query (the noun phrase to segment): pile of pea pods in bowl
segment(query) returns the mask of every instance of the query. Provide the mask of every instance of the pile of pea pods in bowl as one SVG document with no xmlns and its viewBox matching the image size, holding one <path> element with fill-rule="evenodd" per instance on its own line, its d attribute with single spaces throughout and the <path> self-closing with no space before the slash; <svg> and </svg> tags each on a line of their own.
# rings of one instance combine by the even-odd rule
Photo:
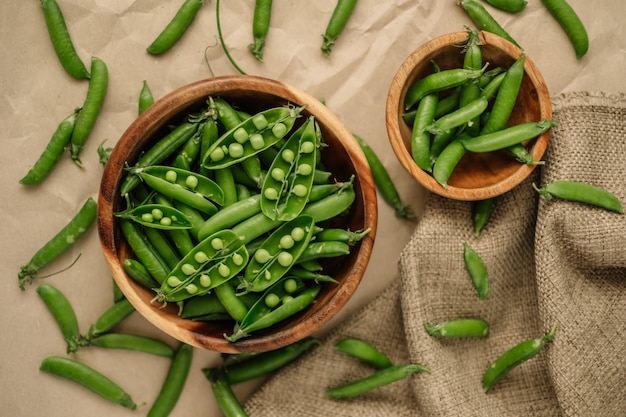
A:
<svg viewBox="0 0 626 417">
<path fill-rule="evenodd" d="M 268 351 L 287 345 L 311 335 L 331 319 L 345 305 L 358 287 L 368 264 L 376 234 L 377 218 L 376 191 L 369 166 L 354 136 L 325 105 L 303 91 L 280 82 L 258 76 L 224 76 L 203 80 L 178 88 L 149 107 L 126 129 L 111 153 L 102 178 L 99 197 L 98 228 L 105 259 L 119 288 L 142 316 L 170 336 L 193 346 L 228 353 Z"/>
</svg>

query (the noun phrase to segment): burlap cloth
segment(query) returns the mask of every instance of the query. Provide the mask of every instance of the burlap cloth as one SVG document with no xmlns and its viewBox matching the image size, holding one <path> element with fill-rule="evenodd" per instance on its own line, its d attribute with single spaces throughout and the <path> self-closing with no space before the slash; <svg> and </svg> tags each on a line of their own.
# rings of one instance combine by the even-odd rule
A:
<svg viewBox="0 0 626 417">
<path fill-rule="evenodd" d="M 423 216 L 398 261 L 400 278 L 392 280 L 388 288 L 364 308 L 330 332 L 322 346 L 303 359 L 276 374 L 244 403 L 251 416 L 500 416 L 626 416 L 626 216 L 577 203 L 540 198 L 530 184 L 562 179 L 586 181 L 610 190 L 626 204 L 626 98 L 625 94 L 567 93 L 553 98 L 554 118 L 560 125 L 554 130 L 544 166 L 514 190 L 496 199 L 492 219 L 479 237 L 473 236 L 470 203 L 453 201 L 430 194 Z M 372 369 L 332 349 L 335 341 L 347 336 L 361 337 L 373 343 L 396 363 L 419 362 L 432 368 L 432 374 L 422 373 L 351 400 L 329 400 L 324 395 L 325 388 L 370 374 Z M 488 365 L 501 353 L 521 341 L 541 335 L 556 323 L 556 337 L 540 354 L 512 371 L 487 394 L 482 391 L 481 378 Z M 425 334 L 423 321 L 437 322 L 461 317 L 481 317 L 490 323 L 490 337 L 483 339 L 442 340 Z M 479 300 L 463 266 L 462 243 L 467 241 L 484 259 L 490 276 L 490 291 L 486 300 Z"/>
</svg>

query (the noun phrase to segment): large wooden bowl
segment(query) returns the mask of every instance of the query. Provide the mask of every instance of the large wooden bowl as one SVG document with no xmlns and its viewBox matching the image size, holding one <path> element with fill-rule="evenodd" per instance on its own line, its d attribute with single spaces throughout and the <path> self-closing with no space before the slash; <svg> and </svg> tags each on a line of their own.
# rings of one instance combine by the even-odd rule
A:
<svg viewBox="0 0 626 417">
<path fill-rule="evenodd" d="M 428 190 L 442 196 L 456 200 L 475 201 L 497 196 L 510 190 L 521 182 L 535 169 L 536 165 L 521 164 L 502 151 L 486 153 L 467 153 L 456 167 L 445 188 L 440 184 L 427 172 L 419 168 L 411 157 L 411 127 L 407 125 L 403 119 L 405 95 L 408 89 L 414 82 L 432 72 L 433 61 L 442 69 L 462 68 L 463 64 L 462 44 L 467 38 L 467 32 L 461 31 L 440 36 L 418 47 L 401 65 L 392 81 L 386 102 L 386 123 L 390 143 L 398 159 L 407 172 L 420 184 Z M 525 55 L 525 72 L 515 107 L 509 121 L 509 125 L 552 118 L 550 97 L 547 87 L 541 74 L 531 59 Z M 520 55 L 522 51 L 516 46 L 501 37 L 481 30 L 479 34 L 482 44 L 483 61 L 489 62 L 489 68 L 501 67 L 508 68 Z M 540 161 L 547 147 L 550 137 L 550 130 L 526 144 L 535 161 Z"/>
<path fill-rule="evenodd" d="M 287 345 L 312 334 L 330 320 L 346 303 L 357 289 L 368 263 L 376 234 L 377 216 L 376 191 L 369 166 L 357 142 L 336 116 L 315 98 L 297 89 L 280 82 L 253 76 L 223 76 L 196 82 L 177 89 L 156 102 L 130 125 L 116 144 L 104 171 L 99 194 L 98 227 L 100 240 L 106 260 L 114 278 L 123 293 L 141 315 L 164 332 L 181 341 L 197 347 L 227 353 L 267 351 Z M 119 187 L 124 176 L 124 166 L 134 164 L 139 156 L 167 131 L 168 125 L 180 121 L 181 117 L 203 106 L 210 95 L 221 97 L 248 113 L 271 107 L 291 103 L 298 106 L 307 105 L 300 119 L 304 120 L 309 115 L 315 116 L 323 135 L 323 140 L 329 146 L 322 151 L 324 167 L 332 172 L 337 180 L 346 181 L 353 175 L 356 199 L 351 210 L 336 226 L 353 230 L 370 229 L 369 233 L 352 250 L 351 254 L 337 262 L 327 264 L 328 271 L 339 284 L 325 283 L 314 305 L 307 310 L 281 324 L 233 343 L 224 340 L 223 333 L 232 333 L 234 322 L 199 322 L 179 318 L 177 305 L 173 303 L 162 309 L 159 303 L 151 304 L 154 292 L 141 286 L 127 276 L 122 266 L 122 261 L 133 254 L 122 235 L 113 213 L 123 208 Z"/>
</svg>

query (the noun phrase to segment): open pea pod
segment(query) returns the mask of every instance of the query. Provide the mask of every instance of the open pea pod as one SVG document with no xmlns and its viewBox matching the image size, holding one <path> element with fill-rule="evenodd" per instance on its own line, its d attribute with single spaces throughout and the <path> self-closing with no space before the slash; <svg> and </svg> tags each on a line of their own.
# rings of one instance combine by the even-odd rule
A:
<svg viewBox="0 0 626 417">
<path fill-rule="evenodd" d="M 239 124 L 223 134 L 207 149 L 202 158 L 202 166 L 207 169 L 220 169 L 237 163 L 270 147 L 280 141 L 292 128 L 303 107 L 292 107 L 285 106 L 268 109 L 260 112 L 247 118 Z"/>
<path fill-rule="evenodd" d="M 181 211 L 173 207 L 167 206 L 160 204 L 143 204 L 123 211 L 115 213 L 114 215 L 121 218 L 132 220 L 144 226 L 163 230 L 188 229 L 192 227 L 191 221 L 187 215 Z"/>
<path fill-rule="evenodd" d="M 149 186 L 153 189 L 165 195 L 199 210 L 207 214 L 212 215 L 218 211 L 216 205 L 222 205 L 224 201 L 224 193 L 220 186 L 212 180 L 201 174 L 183 169 L 170 166 L 154 165 L 149 167 L 133 168 L 128 169 L 133 173 L 137 175 Z"/>
<path fill-rule="evenodd" d="M 312 116 L 285 143 L 273 161 L 265 178 L 261 192 L 261 208 L 264 214 L 271 219 L 289 221 L 300 214 L 307 202 L 314 181 L 316 164 L 319 144 L 316 132 L 318 128 Z"/>
<path fill-rule="evenodd" d="M 167 276 L 158 290 L 154 300 L 164 302 L 178 302 L 194 296 L 205 294 L 213 288 L 227 281 L 237 275 L 248 263 L 249 257 L 246 247 L 239 237 L 230 230 L 226 229 L 216 232 L 196 245 L 193 250 L 183 257 Z"/>
<path fill-rule="evenodd" d="M 295 263 L 309 243 L 313 234 L 314 218 L 309 215 L 301 215 L 279 226 L 260 246 L 255 252 L 245 270 L 243 283 L 245 292 L 260 292 L 265 290 L 284 276 Z"/>
<path fill-rule="evenodd" d="M 289 318 L 313 304 L 322 286 L 316 283 L 307 286 L 297 283 L 297 288 L 290 292 L 286 290 L 286 283 L 292 279 L 285 279 L 277 282 L 269 289 L 264 294 L 249 310 L 241 322 L 236 324 L 231 335 L 225 335 L 226 340 L 233 342 L 248 336 L 252 333 L 260 330 L 268 328 Z"/>
</svg>

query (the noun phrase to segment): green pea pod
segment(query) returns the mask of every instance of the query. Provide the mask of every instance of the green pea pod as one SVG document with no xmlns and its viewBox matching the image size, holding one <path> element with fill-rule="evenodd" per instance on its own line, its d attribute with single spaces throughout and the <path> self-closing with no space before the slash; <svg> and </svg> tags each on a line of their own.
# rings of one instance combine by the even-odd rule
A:
<svg viewBox="0 0 626 417">
<path fill-rule="evenodd" d="M 197 173 L 174 167 L 156 165 L 152 166 L 139 168 L 129 168 L 129 172 L 138 176 L 149 186 L 160 193 L 179 201 L 210 215 L 215 214 L 218 210 L 215 204 L 221 205 L 223 202 L 223 192 L 217 183 L 206 177 Z"/>
<path fill-rule="evenodd" d="M 202 241 L 183 257 L 177 266 L 171 271 L 163 282 L 155 297 L 155 301 L 168 302 L 177 302 L 195 296 L 204 294 L 235 276 L 248 264 L 248 253 L 244 244 L 239 237 L 230 230 L 223 230 L 213 234 Z"/>
<path fill-rule="evenodd" d="M 431 137 L 431 131 L 426 128 L 433 123 L 436 109 L 439 99 L 437 92 L 427 94 L 419 101 L 416 114 L 412 128 L 411 139 L 411 151 L 412 157 L 418 167 L 427 172 L 432 172 L 430 157 Z"/>
<path fill-rule="evenodd" d="M 313 304 L 319 292 L 320 288 L 319 284 L 315 284 L 300 291 L 289 296 L 276 307 L 268 311 L 266 310 L 265 297 L 252 307 L 242 321 L 236 325 L 232 334 L 223 336 L 230 342 L 234 342 L 257 331 L 268 328 L 293 316 Z M 281 280 L 276 284 L 282 284 Z M 259 309 L 255 308 L 257 306 L 261 307 Z"/>
<path fill-rule="evenodd" d="M 521 143 L 533 139 L 549 130 L 556 125 L 556 122 L 551 120 L 543 120 L 536 122 L 525 122 L 494 132 L 473 137 L 466 137 L 461 140 L 462 145 L 467 151 L 476 152 L 489 152 L 504 149 L 516 144 Z"/>
<path fill-rule="evenodd" d="M 93 346 L 110 349 L 121 349 L 146 353 L 167 358 L 173 358 L 174 352 L 172 348 L 167 344 L 157 339 L 139 335 L 115 333 L 108 333 L 99 336 L 89 341 L 89 346 Z"/>
<path fill-rule="evenodd" d="M 217 169 L 235 164 L 250 156 L 255 155 L 277 143 L 290 131 L 303 108 L 297 108 L 284 106 L 268 109 L 253 115 L 219 137 L 209 148 L 203 156 L 202 166 L 207 169 Z"/>
<path fill-rule="evenodd" d="M 535 356 L 541 351 L 545 344 L 552 341 L 554 337 L 556 326 L 553 326 L 549 332 L 541 337 L 524 341 L 508 350 L 501 355 L 492 363 L 484 374 L 482 380 L 483 391 L 486 393 L 503 377 L 516 367 Z"/>
<path fill-rule="evenodd" d="M 585 182 L 577 181 L 572 181 L 560 180 L 548 183 L 539 189 L 534 183 L 532 184 L 536 191 L 542 196 L 547 199 L 555 197 L 565 200 L 580 202 L 609 210 L 623 215 L 623 208 L 621 202 L 615 195 L 603 188 Z"/>
<path fill-rule="evenodd" d="M 63 293 L 55 287 L 47 284 L 43 284 L 38 287 L 36 291 L 46 305 L 56 321 L 67 344 L 67 353 L 76 352 L 81 341 L 77 319 L 73 308 Z"/>
<path fill-rule="evenodd" d="M 256 251 L 245 270 L 244 279 L 246 292 L 258 292 L 263 291 L 276 282 L 295 264 L 308 245 L 313 234 L 314 219 L 307 215 L 301 215 L 283 224 L 274 231 L 261 245 Z"/>
<path fill-rule="evenodd" d="M 154 403 L 148 412 L 146 417 L 165 417 L 169 416 L 179 399 L 187 380 L 193 357 L 194 348 L 190 345 L 182 343 L 175 354 L 167 374 L 160 391 Z"/>
<path fill-rule="evenodd" d="M 190 298 L 184 301 L 183 306 L 179 314 L 181 318 L 191 319 L 212 314 L 227 314 L 226 310 L 217 297 L 212 291 L 203 295 Z"/>
<path fill-rule="evenodd" d="M 409 87 L 405 96 L 405 109 L 408 110 L 420 101 L 426 95 L 434 92 L 438 92 L 459 86 L 470 80 L 477 79 L 482 76 L 484 69 L 476 70 L 472 69 L 454 68 L 455 69 L 444 70 L 430 74 L 418 80 Z"/>
<path fill-rule="evenodd" d="M 203 3 L 203 0 L 185 0 L 172 18 L 148 47 L 147 52 L 154 55 L 162 54 L 172 48 L 187 30 L 196 16 Z"/>
<path fill-rule="evenodd" d="M 247 46 L 258 61 L 263 61 L 263 50 L 270 25 L 272 0 L 256 0 L 255 5 L 253 23 L 253 43 Z"/>
<path fill-rule="evenodd" d="M 39 270 L 50 263 L 71 247 L 78 239 L 84 235 L 96 219 L 97 209 L 97 203 L 93 198 L 89 197 L 82 206 L 77 214 L 61 230 L 36 252 L 27 264 L 21 267 L 18 276 L 19 287 L 23 291 L 26 281 L 35 278 Z"/>
<path fill-rule="evenodd" d="M 19 182 L 23 185 L 30 186 L 39 184 L 50 174 L 60 159 L 70 139 L 74 127 L 75 121 L 80 109 L 75 109 L 74 112 L 61 121 L 44 150 L 39 158 L 28 172 Z"/>
<path fill-rule="evenodd" d="M 161 283 L 167 276 L 171 269 L 158 253 L 135 222 L 125 219 L 120 219 L 120 228 L 125 239 L 131 248 L 134 254 L 156 282 Z M 137 280 L 143 285 L 148 284 L 152 285 L 150 281 L 144 280 Z M 134 280 L 138 278 L 133 276 Z"/>
<path fill-rule="evenodd" d="M 473 284 L 481 300 L 487 297 L 489 286 L 487 269 L 481 257 L 466 243 L 463 244 L 463 254 L 464 264 L 469 274 Z"/>
<path fill-rule="evenodd" d="M 138 105 L 138 115 L 141 115 L 149 107 L 154 103 L 154 98 L 151 90 L 146 80 L 143 80 L 142 85 L 139 96 Z"/>
<path fill-rule="evenodd" d="M 323 35 L 323 41 L 321 47 L 323 54 L 328 57 L 331 53 L 332 47 L 345 27 L 357 3 L 357 0 L 338 0 Z"/>
<path fill-rule="evenodd" d="M 341 352 L 356 358 L 378 369 L 384 369 L 393 366 L 391 360 L 383 353 L 368 342 L 358 338 L 349 337 L 338 341 L 335 345 L 335 349 Z"/>
<path fill-rule="evenodd" d="M 190 218 L 179 210 L 173 207 L 166 206 L 159 204 L 142 204 L 142 205 L 120 212 L 114 213 L 115 216 L 122 218 L 129 219 L 149 228 L 153 228 L 165 230 L 180 229 L 190 229 L 192 226 Z"/>
<path fill-rule="evenodd" d="M 316 131 L 317 125 L 311 116 L 301 128 L 296 131 L 284 145 L 270 167 L 263 183 L 261 193 L 261 208 L 264 214 L 270 218 L 287 221 L 291 220 L 300 214 L 307 202 L 313 184 L 318 148 Z"/>
<path fill-rule="evenodd" d="M 425 330 L 429 335 L 447 338 L 455 338 L 476 337 L 480 338 L 488 336 L 489 331 L 489 327 L 488 323 L 481 319 L 458 319 L 435 324 L 427 323 L 429 322 L 424 323 Z"/>
<path fill-rule="evenodd" d="M 92 339 L 106 333 L 112 329 L 133 313 L 135 312 L 135 308 L 127 299 L 123 299 L 115 303 L 102 314 L 93 325 L 90 326 L 88 333 L 85 337 L 88 340 Z"/>
<path fill-rule="evenodd" d="M 129 394 L 124 391 L 118 384 L 94 369 L 75 360 L 63 357 L 51 356 L 44 359 L 41 364 L 39 369 L 44 372 L 62 377 L 81 385 L 107 400 L 121 405 L 134 411 L 138 407 L 133 401 Z"/>
<path fill-rule="evenodd" d="M 227 229 L 233 227 L 238 223 L 253 216 L 261 212 L 260 203 L 261 196 L 259 193 L 244 200 L 239 201 L 219 211 L 214 215 L 208 218 L 202 225 L 198 233 L 198 238 L 203 239 L 219 230 Z"/>
</svg>

